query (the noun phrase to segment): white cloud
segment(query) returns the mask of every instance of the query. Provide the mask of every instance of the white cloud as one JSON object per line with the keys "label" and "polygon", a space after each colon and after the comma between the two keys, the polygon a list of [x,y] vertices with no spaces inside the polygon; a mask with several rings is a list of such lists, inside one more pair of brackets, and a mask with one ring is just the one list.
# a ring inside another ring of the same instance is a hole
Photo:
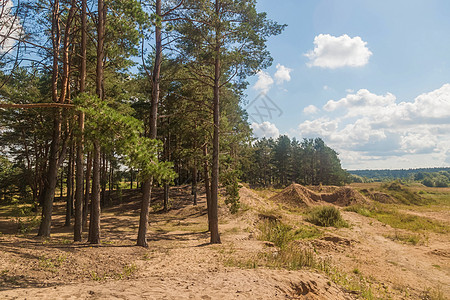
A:
{"label": "white cloud", "polygon": [[314,38],[314,42],[315,48],[304,55],[311,60],[306,64],[310,67],[314,66],[333,69],[346,66],[355,67],[360,67],[367,64],[372,53],[367,47],[367,42],[365,42],[358,36],[351,38],[347,34],[337,37],[327,34],[320,34]]}
{"label": "white cloud", "polygon": [[310,105],[306,107],[303,110],[303,112],[306,114],[315,114],[319,112],[319,110],[316,106],[312,105]]}
{"label": "white cloud", "polygon": [[13,47],[16,42],[15,39],[19,38],[22,33],[22,28],[20,24],[19,19],[14,16],[12,10],[13,6],[13,2],[10,0],[0,0],[2,6],[0,9],[0,54],[9,51]]}
{"label": "white cloud", "polygon": [[343,98],[337,101],[330,100],[323,106],[324,110],[329,111],[334,111],[338,109],[345,108],[349,109],[353,113],[351,115],[355,114],[358,107],[362,108],[364,114],[368,110],[370,110],[374,107],[385,107],[394,104],[396,100],[395,96],[389,93],[384,96],[380,96],[372,93],[365,89],[361,89],[355,94],[350,94]]}
{"label": "white cloud", "polygon": [[292,72],[292,69],[286,67],[280,64],[279,64],[276,66],[277,70],[274,76],[277,82],[277,84],[281,84],[285,82],[289,82],[291,79],[290,73]]}
{"label": "white cloud", "polygon": [[253,129],[253,133],[254,133],[256,137],[261,138],[265,137],[268,138],[272,137],[275,138],[279,136],[280,134],[278,128],[273,124],[267,121],[260,123],[255,123],[257,122],[252,123],[250,127]]}
{"label": "white cloud", "polygon": [[258,91],[263,92],[261,93],[267,94],[267,93],[270,89],[274,83],[274,81],[272,77],[267,73],[263,71],[260,71],[256,74],[258,75],[258,79],[256,83],[254,84],[253,88]]}
{"label": "white cloud", "polygon": [[[421,94],[411,102],[398,102],[394,94],[377,95],[364,89],[336,101],[331,100],[324,106],[323,115],[316,119],[303,122],[298,127],[298,134],[304,137],[321,137],[340,153],[344,153],[343,159],[348,158],[346,167],[359,168],[357,162],[367,164],[365,167],[378,168],[438,166],[448,165],[450,144],[450,84],[445,84],[440,88],[428,93]],[[378,165],[373,162],[377,161]]]}

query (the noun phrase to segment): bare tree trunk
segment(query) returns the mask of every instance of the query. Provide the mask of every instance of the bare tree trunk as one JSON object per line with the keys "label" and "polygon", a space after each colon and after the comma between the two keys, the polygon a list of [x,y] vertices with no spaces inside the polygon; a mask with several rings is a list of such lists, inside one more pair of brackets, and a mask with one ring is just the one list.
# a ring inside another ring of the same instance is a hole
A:
{"label": "bare tree trunk", "polygon": [[86,177],[85,191],[83,207],[83,229],[87,229],[87,225],[90,197],[90,188],[91,184],[90,183],[91,179],[92,161],[91,153],[89,151],[87,155]]}
{"label": "bare tree trunk", "polygon": [[[100,164],[101,160],[100,145],[98,139],[95,139],[93,143],[94,145],[93,170],[93,179],[91,211],[89,233],[89,243],[94,244],[100,244],[100,171]],[[106,10],[104,6],[104,0],[98,0],[98,25],[97,30],[98,34],[97,53],[96,85],[96,90],[97,96],[101,99],[103,99],[103,75],[104,71],[103,67],[104,49],[105,20]]]}
{"label": "bare tree trunk", "polygon": [[69,153],[68,169],[67,176],[67,186],[66,207],[66,211],[65,226],[70,226],[73,209],[73,182],[74,184],[73,177],[73,165],[74,147],[73,143],[71,143]]}
{"label": "bare tree trunk", "polygon": [[197,172],[198,172],[197,168],[196,163],[194,163],[194,167],[192,169],[192,189],[193,201],[193,205],[196,206],[197,204]]}
{"label": "bare tree trunk", "polygon": [[206,142],[203,147],[204,163],[204,178],[205,190],[207,201],[208,222],[208,229],[210,232],[211,224],[211,195],[209,170],[208,161],[208,150]]}
{"label": "bare tree trunk", "polygon": [[133,189],[133,170],[131,167],[130,172],[130,189]]}
{"label": "bare tree trunk", "polygon": [[61,109],[57,108],[55,112],[53,128],[52,141],[50,151],[48,171],[45,183],[43,199],[42,200],[43,205],[42,210],[42,218],[38,232],[38,236],[49,237],[51,229],[51,222],[54,198],[58,175],[58,150],[60,142],[61,126]]}
{"label": "bare tree trunk", "polygon": [[[85,116],[83,112],[78,113],[78,122],[79,136],[77,140],[76,167],[76,183],[75,206],[74,241],[78,242],[82,240],[83,219],[83,203],[84,166],[83,162],[84,154],[84,122]],[[80,93],[85,93],[86,75],[86,54],[87,38],[86,34],[87,22],[86,11],[87,13],[87,0],[82,0],[81,29],[81,56],[82,54],[80,73]]]}
{"label": "bare tree trunk", "polygon": [[[38,232],[38,236],[50,237],[51,223],[54,197],[57,183],[58,173],[58,153],[60,144],[61,126],[62,113],[60,108],[56,108],[54,114],[52,140],[50,148],[50,151],[47,175],[45,181],[44,193],[42,200],[43,205],[42,212],[42,218]],[[59,15],[59,1],[55,0],[52,9],[52,25],[51,32],[52,36],[53,56],[52,81],[52,99],[54,103],[58,102],[58,64],[60,40]]]}
{"label": "bare tree trunk", "polygon": [[[160,75],[162,55],[162,43],[161,28],[156,25],[155,32],[155,39],[156,43],[155,48],[155,60],[152,79],[152,98],[150,118],[150,139],[156,139],[157,135],[157,128],[158,106],[160,90]],[[144,180],[143,189],[143,196],[141,204],[141,210],[140,219],[137,242],[138,246],[148,247],[148,245],[146,236],[148,228],[149,212],[149,208],[151,197],[151,190],[153,182],[153,178],[151,177]],[[155,4],[156,6],[156,15],[161,16],[161,0],[156,0]]]}
{"label": "bare tree trunk", "polygon": [[88,242],[91,244],[100,244],[100,212],[101,214],[100,205],[100,162],[101,158],[100,147],[98,140],[94,142],[93,173],[93,187],[92,192],[91,211],[89,231],[89,235]]}
{"label": "bare tree trunk", "polygon": [[[221,52],[219,41],[219,30],[216,28],[215,64],[213,105],[214,124],[213,143],[212,163],[211,186],[211,193],[210,232],[211,236],[210,243],[215,244],[221,243],[218,225],[218,198],[219,176],[219,141],[220,107],[220,70],[221,66],[220,59]],[[220,13],[219,4],[219,0],[216,0],[215,6],[217,17]]]}

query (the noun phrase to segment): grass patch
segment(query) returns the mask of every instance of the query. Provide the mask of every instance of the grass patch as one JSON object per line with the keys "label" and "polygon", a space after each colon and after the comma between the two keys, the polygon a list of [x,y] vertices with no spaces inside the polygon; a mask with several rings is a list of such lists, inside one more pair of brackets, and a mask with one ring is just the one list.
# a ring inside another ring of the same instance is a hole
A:
{"label": "grass patch", "polygon": [[429,204],[429,201],[421,196],[420,194],[416,192],[411,190],[397,181],[395,181],[390,183],[382,185],[382,190],[396,199],[403,204],[410,205],[424,205]]}
{"label": "grass patch", "polygon": [[385,237],[394,241],[398,241],[404,243],[414,245],[422,244],[426,244],[428,240],[427,238],[418,234],[404,234],[396,232],[392,235],[386,235]]}
{"label": "grass patch", "polygon": [[259,224],[258,229],[260,230],[260,234],[258,236],[259,240],[269,241],[275,244],[275,246],[282,248],[286,246],[290,242],[294,240],[295,234],[291,226],[284,224],[280,221],[276,219],[265,219]]}
{"label": "grass patch", "polygon": [[296,228],[289,225],[283,223],[275,218],[268,218],[261,221],[258,226],[260,233],[257,237],[260,240],[272,242],[276,246],[280,248],[284,248],[291,242],[295,240],[306,239],[312,239],[321,236],[322,232],[318,229],[312,226],[301,225],[300,227]]}
{"label": "grass patch", "polygon": [[313,224],[324,227],[334,227],[338,228],[343,227],[349,227],[348,223],[342,218],[340,211],[336,207],[332,206],[323,206],[321,207],[317,207],[313,208],[307,213],[306,220],[307,221]]}
{"label": "grass patch", "polygon": [[429,231],[446,234],[450,232],[450,228],[448,225],[438,221],[427,218],[399,212],[395,207],[379,204],[368,206],[357,205],[348,207],[344,210],[355,212],[364,216],[374,218],[383,223],[389,225],[394,228],[410,230],[416,232]]}

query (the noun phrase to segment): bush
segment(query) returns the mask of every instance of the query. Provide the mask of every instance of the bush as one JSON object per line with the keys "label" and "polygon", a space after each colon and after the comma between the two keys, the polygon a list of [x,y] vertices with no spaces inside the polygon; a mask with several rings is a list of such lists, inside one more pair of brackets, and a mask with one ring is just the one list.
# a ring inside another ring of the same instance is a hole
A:
{"label": "bush", "polygon": [[348,227],[348,223],[342,218],[340,211],[336,207],[332,206],[324,206],[320,207],[314,208],[307,213],[306,221],[319,226],[328,227],[332,226],[333,227]]}

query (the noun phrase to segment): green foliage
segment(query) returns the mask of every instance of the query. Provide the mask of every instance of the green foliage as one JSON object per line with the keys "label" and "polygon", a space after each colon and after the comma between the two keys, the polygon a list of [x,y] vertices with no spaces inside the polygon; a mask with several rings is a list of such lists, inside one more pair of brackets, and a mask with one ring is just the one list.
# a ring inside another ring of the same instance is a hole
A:
{"label": "green foliage", "polygon": [[238,181],[237,171],[235,170],[230,170],[224,174],[223,173],[222,182],[225,187],[226,193],[226,197],[225,202],[229,207],[230,212],[233,214],[237,213],[241,205],[240,201],[239,190],[240,189]]}
{"label": "green foliage", "polygon": [[336,207],[332,206],[324,206],[318,207],[313,208],[307,213],[306,220],[311,223],[319,226],[328,227],[349,227],[348,223],[342,218],[340,211]]}
{"label": "green foliage", "polygon": [[281,136],[276,140],[264,138],[253,143],[251,147],[252,163],[245,168],[243,179],[250,183],[265,186],[275,185],[284,186],[293,182],[300,183],[306,185],[317,185],[321,184],[330,185],[342,185],[351,181],[348,173],[342,169],[338,155],[334,150],[325,145],[322,139],[318,138],[314,139],[304,139],[301,143],[294,139],[292,141],[286,136]]}
{"label": "green foliage", "polygon": [[173,180],[175,174],[172,168],[172,163],[168,162],[160,162],[158,159],[158,153],[161,149],[161,141],[150,139],[142,136],[143,128],[142,122],[128,115],[124,115],[117,110],[109,106],[105,101],[101,101],[98,97],[85,94],[78,96],[74,101],[80,110],[86,113],[86,137],[93,139],[98,139],[103,146],[113,148],[119,154],[125,156],[128,165],[140,170],[141,178],[147,178],[151,176],[156,180],[160,182]]}
{"label": "green foliage", "polygon": [[398,181],[396,181],[389,183],[381,185],[385,192],[402,203],[408,205],[423,205],[427,204],[426,199],[421,196],[421,195],[417,193],[412,191]]}

